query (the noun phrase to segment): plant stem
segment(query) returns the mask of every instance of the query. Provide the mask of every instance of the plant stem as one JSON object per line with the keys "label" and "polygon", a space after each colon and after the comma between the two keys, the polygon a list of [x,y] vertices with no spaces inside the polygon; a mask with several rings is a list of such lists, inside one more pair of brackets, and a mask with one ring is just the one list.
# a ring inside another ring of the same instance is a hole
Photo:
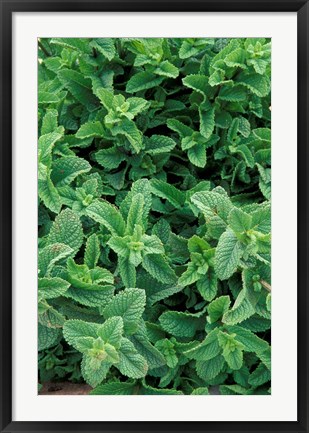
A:
{"label": "plant stem", "polygon": [[50,57],[51,55],[45,48],[39,39],[38,44],[39,46],[44,53],[47,57]]}
{"label": "plant stem", "polygon": [[265,281],[264,280],[260,280],[260,282],[265,289],[270,292],[271,292],[271,285],[270,285]]}

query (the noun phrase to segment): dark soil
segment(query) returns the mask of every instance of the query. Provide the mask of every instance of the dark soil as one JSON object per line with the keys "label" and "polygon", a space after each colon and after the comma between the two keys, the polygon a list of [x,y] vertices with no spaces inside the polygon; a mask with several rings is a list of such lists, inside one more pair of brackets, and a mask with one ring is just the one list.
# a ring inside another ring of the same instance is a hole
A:
{"label": "dark soil", "polygon": [[89,385],[85,384],[78,384],[67,382],[59,382],[57,383],[47,382],[42,384],[43,388],[39,391],[39,395],[88,395],[92,388]]}

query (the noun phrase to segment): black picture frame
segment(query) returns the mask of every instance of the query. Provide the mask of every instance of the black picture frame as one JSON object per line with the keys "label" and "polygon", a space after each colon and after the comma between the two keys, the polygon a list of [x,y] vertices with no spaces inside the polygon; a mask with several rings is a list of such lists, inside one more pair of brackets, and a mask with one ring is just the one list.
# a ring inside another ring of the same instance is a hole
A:
{"label": "black picture frame", "polygon": [[[18,1],[0,0],[1,55],[0,122],[1,137],[0,150],[0,239],[1,243],[0,256],[0,280],[1,284],[0,297],[1,346],[0,353],[0,412],[1,432],[106,432],[156,432],[164,433],[170,431],[188,432],[192,431],[205,432],[309,432],[308,417],[308,366],[307,362],[308,344],[308,298],[307,294],[308,284],[308,210],[308,160],[309,156],[308,145],[309,49],[308,39],[309,35],[309,0],[195,0],[191,1],[177,0],[93,0],[89,1],[81,0],[70,1],[52,0],[22,0]],[[298,311],[298,382],[298,421],[292,422],[137,422],[20,422],[12,421],[12,318],[12,252],[12,17],[14,12],[87,12],[85,11],[140,12],[195,12],[199,11],[222,12],[297,12],[297,27],[298,44],[297,48],[298,88],[297,92],[298,104],[297,149],[298,179],[297,206],[298,238],[298,271],[297,275],[298,295],[297,299]]]}

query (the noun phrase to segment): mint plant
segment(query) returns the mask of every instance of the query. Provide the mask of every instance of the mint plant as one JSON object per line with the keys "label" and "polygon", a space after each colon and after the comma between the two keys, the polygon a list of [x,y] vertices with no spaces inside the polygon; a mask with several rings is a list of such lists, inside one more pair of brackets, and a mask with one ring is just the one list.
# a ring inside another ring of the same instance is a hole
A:
{"label": "mint plant", "polygon": [[38,242],[38,319],[39,381],[69,381],[90,384],[93,395],[207,395],[215,393],[234,395],[270,394],[271,368],[271,103],[271,42],[264,38],[42,38],[38,45],[38,202],[39,231]]}

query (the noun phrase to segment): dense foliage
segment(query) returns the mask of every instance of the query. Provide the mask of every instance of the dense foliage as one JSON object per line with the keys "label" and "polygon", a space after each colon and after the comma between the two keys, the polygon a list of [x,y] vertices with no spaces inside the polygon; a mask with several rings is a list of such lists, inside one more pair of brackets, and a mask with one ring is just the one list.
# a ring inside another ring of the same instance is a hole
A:
{"label": "dense foliage", "polygon": [[270,115],[270,41],[263,39],[57,39],[39,39],[39,135],[38,154],[39,212],[38,305],[39,317],[39,380],[85,381],[93,387],[93,394],[205,394],[216,392],[227,394],[265,394],[270,392],[270,174],[271,152]]}

